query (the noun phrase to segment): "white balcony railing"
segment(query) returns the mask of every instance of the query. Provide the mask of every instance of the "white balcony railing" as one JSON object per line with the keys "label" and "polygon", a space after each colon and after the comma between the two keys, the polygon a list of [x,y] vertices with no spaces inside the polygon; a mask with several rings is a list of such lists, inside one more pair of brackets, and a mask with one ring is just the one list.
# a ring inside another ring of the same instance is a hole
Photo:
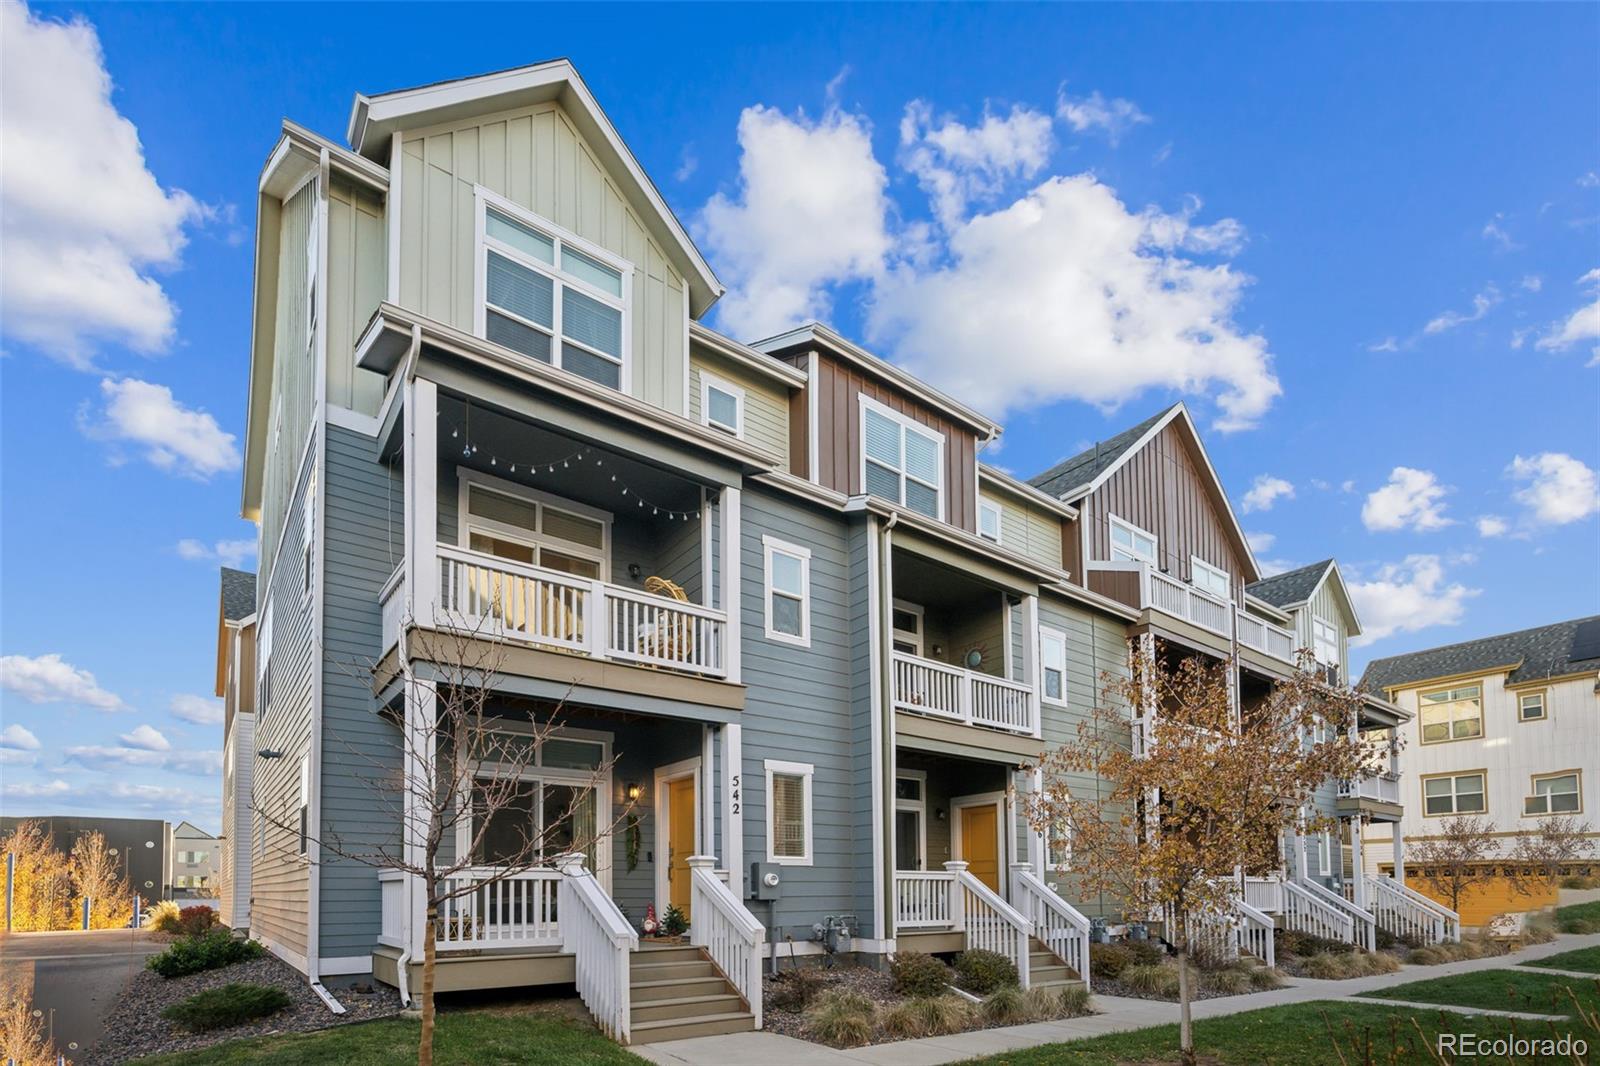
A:
{"label": "white balcony railing", "polygon": [[894,652],[892,658],[894,685],[894,705],[897,710],[946,718],[966,724],[1036,736],[1035,693],[1030,685],[950,665],[901,652]]}
{"label": "white balcony railing", "polygon": [[726,617],[723,612],[539,567],[520,564],[470,550],[439,545],[439,624],[473,633],[586,655],[713,677],[726,676]]}
{"label": "white balcony railing", "polygon": [[1343,799],[1353,798],[1370,799],[1391,804],[1400,804],[1400,775],[1393,772],[1384,772],[1366,776],[1356,781],[1344,780],[1339,783],[1338,796]]}
{"label": "white balcony railing", "polygon": [[1238,644],[1259,651],[1285,662],[1295,662],[1295,637],[1290,631],[1238,609],[1235,613]]}
{"label": "white balcony railing", "polygon": [[557,918],[557,896],[562,874],[554,868],[541,868],[518,872],[496,881],[489,880],[498,872],[489,867],[462,871],[447,881],[448,890],[464,893],[446,901],[440,908],[436,924],[436,943],[440,950],[481,949],[491,947],[522,947],[558,945],[562,940]]}
{"label": "white balcony railing", "polygon": [[403,559],[382,587],[379,596],[381,619],[381,654],[385,654],[397,644],[405,611],[406,565]]}
{"label": "white balcony railing", "polygon": [[1271,915],[1282,913],[1284,906],[1284,891],[1281,877],[1273,875],[1261,877],[1247,876],[1243,878],[1243,900],[1249,906],[1261,912]]}
{"label": "white balcony railing", "polygon": [[894,874],[895,900],[895,925],[898,930],[912,930],[953,926],[952,889],[957,875],[946,870],[915,871],[901,870]]}
{"label": "white balcony railing", "polygon": [[1231,636],[1231,604],[1152,568],[1144,567],[1145,601],[1151,607],[1189,622],[1223,636]]}

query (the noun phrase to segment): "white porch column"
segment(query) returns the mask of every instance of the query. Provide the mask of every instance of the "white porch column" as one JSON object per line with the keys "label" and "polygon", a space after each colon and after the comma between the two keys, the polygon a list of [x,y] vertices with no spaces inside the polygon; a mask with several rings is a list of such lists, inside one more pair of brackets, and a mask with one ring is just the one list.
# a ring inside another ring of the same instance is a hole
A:
{"label": "white porch column", "polygon": [[730,873],[733,890],[740,898],[744,897],[743,885],[746,874],[743,857],[742,812],[743,793],[742,770],[742,726],[738,724],[726,724],[721,727],[721,773],[723,828],[723,860]]}
{"label": "white porch column", "polygon": [[1401,885],[1405,885],[1404,846],[1404,839],[1401,822],[1394,823],[1393,836],[1394,879]]}
{"label": "white porch column", "polygon": [[439,599],[437,551],[437,517],[438,461],[437,438],[438,401],[436,383],[417,377],[406,386],[403,409],[405,441],[404,466],[405,546],[407,565],[406,585],[411,617],[419,627],[432,628]]}
{"label": "white porch column", "polygon": [[724,654],[728,681],[738,683],[742,679],[741,632],[741,559],[742,537],[741,514],[741,490],[727,486],[721,490],[720,511],[722,520],[721,537],[722,564],[720,605],[727,618]]}
{"label": "white porch column", "polygon": [[[413,869],[422,869],[425,859],[425,843],[430,821],[431,809],[428,799],[435,773],[435,746],[437,707],[437,692],[433,683],[414,679],[407,683],[403,692],[404,727],[405,789],[403,796],[403,853],[405,865]],[[408,880],[408,942],[412,960],[420,960],[424,951],[426,932],[426,886],[420,877],[410,876]]]}
{"label": "white porch column", "polygon": [[702,735],[701,774],[698,796],[701,806],[698,822],[702,828],[698,854],[714,858],[717,854],[714,810],[715,806],[715,742],[710,724],[702,723],[701,728]]}
{"label": "white porch column", "polygon": [[1029,707],[1035,739],[1042,737],[1042,720],[1040,686],[1042,681],[1039,660],[1038,621],[1038,596],[1029,595],[1022,598],[1022,657],[1023,679],[1029,686]]}
{"label": "white porch column", "polygon": [[1352,852],[1352,863],[1354,882],[1354,902],[1359,908],[1368,909],[1367,886],[1364,871],[1362,832],[1362,823],[1360,817],[1349,818]]}
{"label": "white porch column", "polygon": [[[1034,872],[1041,880],[1045,880],[1047,857],[1045,831],[1033,829],[1030,825],[1028,836],[1029,862]],[[1043,794],[1042,770],[1036,768],[1031,772],[1030,789],[1035,798]]]}

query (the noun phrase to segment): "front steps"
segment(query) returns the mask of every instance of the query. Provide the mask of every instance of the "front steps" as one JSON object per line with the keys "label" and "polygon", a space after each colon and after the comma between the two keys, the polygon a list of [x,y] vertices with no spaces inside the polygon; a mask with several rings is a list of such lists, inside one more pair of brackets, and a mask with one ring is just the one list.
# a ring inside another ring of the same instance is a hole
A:
{"label": "front steps", "polygon": [[1043,942],[1036,937],[1030,939],[1029,972],[1029,988],[1044,988],[1054,990],[1063,990],[1069,986],[1083,983],[1081,976]]}
{"label": "front steps", "polygon": [[754,1016],[734,987],[724,979],[702,948],[687,945],[665,946],[643,945],[631,955],[630,1022],[631,1044],[653,1043],[755,1030]]}

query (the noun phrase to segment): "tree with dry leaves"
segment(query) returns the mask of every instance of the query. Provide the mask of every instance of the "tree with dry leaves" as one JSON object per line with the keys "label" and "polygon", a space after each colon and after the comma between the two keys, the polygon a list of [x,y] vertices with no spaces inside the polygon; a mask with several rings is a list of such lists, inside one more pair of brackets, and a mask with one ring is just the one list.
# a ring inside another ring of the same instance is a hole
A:
{"label": "tree with dry leaves", "polygon": [[1592,859],[1594,853],[1593,832],[1590,824],[1569,815],[1542,817],[1535,829],[1518,834],[1510,854],[1513,886],[1522,894],[1527,895],[1548,891],[1577,865]]}
{"label": "tree with dry leaves", "polygon": [[1447,901],[1450,908],[1459,913],[1462,898],[1472,889],[1496,880],[1499,875],[1496,860],[1502,858],[1495,823],[1486,817],[1462,815],[1443,819],[1434,833],[1416,844],[1409,856],[1408,874],[1420,880],[1434,896]]}
{"label": "tree with dry leaves", "polygon": [[70,874],[76,897],[80,900],[86,897],[90,900],[90,929],[114,929],[126,927],[133,915],[132,894],[119,859],[107,847],[104,835],[96,830],[80,836],[73,846],[69,863]]}
{"label": "tree with dry leaves", "polygon": [[[400,696],[390,716],[400,735],[393,757],[375,760],[366,749],[347,744],[346,760],[369,768],[362,773],[377,824],[399,827],[389,840],[353,840],[300,823],[298,813],[255,807],[265,823],[280,829],[278,848],[298,850],[302,831],[318,853],[405,875],[422,883],[426,922],[421,987],[415,996],[421,1017],[418,1066],[432,1066],[436,1015],[434,999],[438,935],[447,923],[457,927],[483,919],[479,909],[452,905],[475,893],[494,900],[494,887],[537,868],[551,866],[560,854],[584,854],[592,865],[633,806],[627,802],[602,826],[592,797],[604,787],[616,758],[595,767],[579,782],[540,789],[533,781],[538,749],[560,732],[565,701],[533,711],[515,710],[494,695],[505,654],[505,642],[484,625],[473,631],[403,633],[398,655]],[[427,678],[416,673],[413,660],[429,664]]]}
{"label": "tree with dry leaves", "polygon": [[58,1060],[56,1051],[47,1034],[44,1022],[35,1014],[26,984],[16,974],[0,975],[0,1058],[10,1066],[55,1066]]}
{"label": "tree with dry leaves", "polygon": [[0,843],[0,852],[15,855],[12,909],[12,929],[19,932],[61,930],[73,928],[73,894],[68,860],[56,846],[43,821],[29,818],[19,823]]}
{"label": "tree with dry leaves", "polygon": [[[1276,865],[1279,840],[1289,830],[1318,831],[1333,820],[1303,813],[1314,790],[1331,779],[1354,778],[1373,769],[1373,755],[1349,733],[1362,698],[1347,687],[1332,687],[1303,661],[1301,670],[1240,713],[1234,695],[1235,662],[1187,656],[1172,664],[1153,641],[1135,646],[1128,676],[1106,676],[1102,704],[1079,727],[1077,740],[1045,754],[1040,766],[1047,786],[1028,800],[1032,828],[1068,835],[1073,842],[1073,866],[1087,891],[1105,893],[1120,901],[1128,918],[1163,920],[1178,957],[1181,1053],[1185,1062],[1194,1062],[1189,963],[1207,928],[1230,918],[1240,889],[1235,871]],[[1084,774],[1100,779],[1098,796],[1073,797],[1049,783]]]}

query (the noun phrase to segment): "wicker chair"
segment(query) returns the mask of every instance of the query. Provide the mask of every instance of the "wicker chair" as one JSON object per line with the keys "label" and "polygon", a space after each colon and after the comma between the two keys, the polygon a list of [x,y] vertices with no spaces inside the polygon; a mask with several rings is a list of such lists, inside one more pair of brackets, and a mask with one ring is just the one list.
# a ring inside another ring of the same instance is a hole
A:
{"label": "wicker chair", "polygon": [[[694,649],[694,628],[691,618],[676,614],[672,619],[642,626],[638,636],[640,650],[659,658],[682,663],[692,662]],[[653,574],[643,583],[646,592],[684,603],[691,602],[683,587],[668,579]]]}

